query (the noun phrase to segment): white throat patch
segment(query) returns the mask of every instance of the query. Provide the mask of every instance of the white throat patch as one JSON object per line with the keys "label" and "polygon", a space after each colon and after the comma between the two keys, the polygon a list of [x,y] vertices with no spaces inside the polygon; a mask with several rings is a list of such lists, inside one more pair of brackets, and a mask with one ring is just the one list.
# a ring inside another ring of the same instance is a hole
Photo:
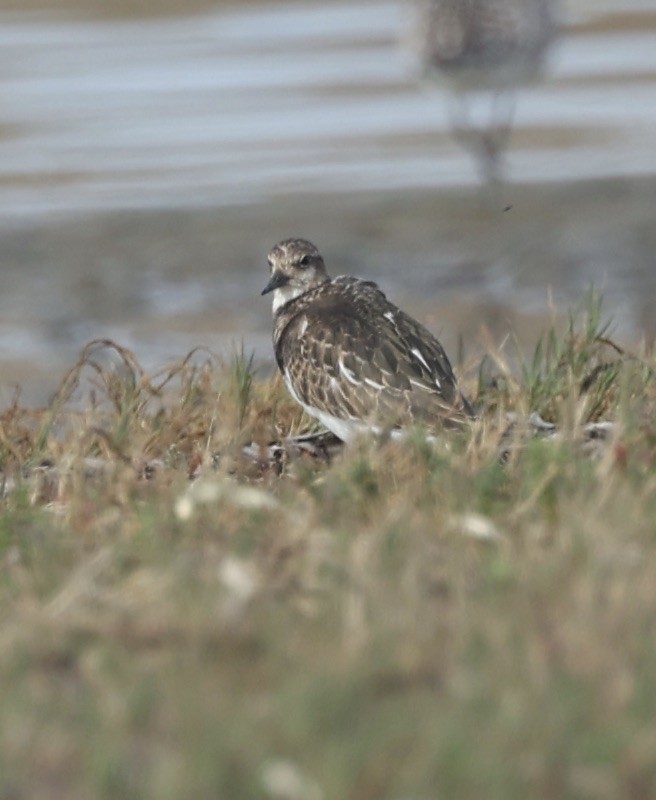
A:
{"label": "white throat patch", "polygon": [[280,308],[290,301],[298,297],[308,290],[304,287],[287,285],[274,290],[272,301],[272,309],[274,317]]}

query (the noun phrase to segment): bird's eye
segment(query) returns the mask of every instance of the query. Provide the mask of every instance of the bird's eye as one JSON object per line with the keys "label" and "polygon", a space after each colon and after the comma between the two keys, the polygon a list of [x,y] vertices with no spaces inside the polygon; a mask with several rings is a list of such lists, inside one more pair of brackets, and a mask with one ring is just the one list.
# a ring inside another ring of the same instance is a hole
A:
{"label": "bird's eye", "polygon": [[310,264],[311,260],[310,256],[306,254],[301,259],[300,258],[299,265],[303,267],[307,267]]}

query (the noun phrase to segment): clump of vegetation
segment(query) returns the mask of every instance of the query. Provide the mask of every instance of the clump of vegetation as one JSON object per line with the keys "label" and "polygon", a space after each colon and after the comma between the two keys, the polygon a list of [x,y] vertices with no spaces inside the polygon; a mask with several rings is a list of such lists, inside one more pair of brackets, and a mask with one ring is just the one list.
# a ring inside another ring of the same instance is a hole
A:
{"label": "clump of vegetation", "polygon": [[[656,387],[653,356],[628,354],[613,343],[594,303],[560,335],[550,330],[516,377],[507,366],[507,353],[490,353],[497,374],[472,393],[481,418],[469,428],[428,442],[419,430],[402,442],[363,441],[336,454],[330,462],[269,446],[310,426],[278,379],[260,380],[242,352],[225,364],[201,350],[156,375],[146,375],[130,352],[111,342],[90,342],[46,409],[7,408],[0,417],[0,463],[4,480],[0,542],[0,798],[158,798],[201,797],[345,800],[487,796],[565,798],[647,796],[656,794],[656,696],[654,690],[656,607]],[[556,427],[537,430],[524,421],[531,411]]]}

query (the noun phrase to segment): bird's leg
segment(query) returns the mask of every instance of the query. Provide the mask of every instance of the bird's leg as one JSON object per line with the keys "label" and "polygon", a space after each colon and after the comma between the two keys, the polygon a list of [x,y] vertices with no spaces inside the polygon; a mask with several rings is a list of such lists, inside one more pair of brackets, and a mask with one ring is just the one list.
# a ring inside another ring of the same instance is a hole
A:
{"label": "bird's leg", "polygon": [[480,139],[481,144],[479,161],[482,178],[486,186],[490,188],[493,196],[496,200],[497,191],[503,183],[501,157],[501,152],[494,140],[490,138],[487,131],[482,131]]}
{"label": "bird's leg", "polygon": [[516,109],[516,103],[517,97],[516,92],[511,90],[501,91],[496,93],[493,99],[492,116],[496,131],[497,142],[499,147],[505,149],[508,144],[512,130],[512,126]]}
{"label": "bird's leg", "polygon": [[515,108],[515,93],[507,91],[498,91],[493,97],[489,123],[481,133],[481,157],[480,162],[483,179],[489,193],[488,200],[492,206],[496,206],[501,199],[501,191],[504,181],[504,155],[510,138]]}
{"label": "bird's leg", "polygon": [[450,96],[450,111],[452,135],[459,144],[472,155],[485,182],[489,182],[487,162],[487,146],[485,140],[485,132],[477,127],[470,118],[466,96],[460,92]]}
{"label": "bird's leg", "polygon": [[451,120],[451,126],[454,137],[459,140],[468,147],[470,143],[470,139],[473,128],[470,120],[466,98],[460,91],[453,93],[449,93],[449,113]]}
{"label": "bird's leg", "polygon": [[514,92],[508,91],[500,91],[495,93],[492,102],[490,122],[483,135],[483,143],[487,161],[489,165],[489,176],[497,180],[501,180],[501,160],[509,142],[516,105],[516,96]]}

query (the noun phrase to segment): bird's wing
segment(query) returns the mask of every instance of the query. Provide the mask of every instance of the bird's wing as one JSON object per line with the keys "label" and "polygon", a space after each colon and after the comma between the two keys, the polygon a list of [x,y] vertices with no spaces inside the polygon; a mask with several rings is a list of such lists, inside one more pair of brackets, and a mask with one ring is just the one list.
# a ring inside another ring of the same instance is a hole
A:
{"label": "bird's wing", "polygon": [[383,293],[373,284],[350,278],[338,278],[333,283],[333,289],[309,303],[289,322],[278,343],[279,357],[288,385],[303,404],[346,420],[367,420],[392,425],[417,421],[456,420],[472,413],[458,391],[455,378],[445,352],[437,340],[421,325],[387,301]]}

